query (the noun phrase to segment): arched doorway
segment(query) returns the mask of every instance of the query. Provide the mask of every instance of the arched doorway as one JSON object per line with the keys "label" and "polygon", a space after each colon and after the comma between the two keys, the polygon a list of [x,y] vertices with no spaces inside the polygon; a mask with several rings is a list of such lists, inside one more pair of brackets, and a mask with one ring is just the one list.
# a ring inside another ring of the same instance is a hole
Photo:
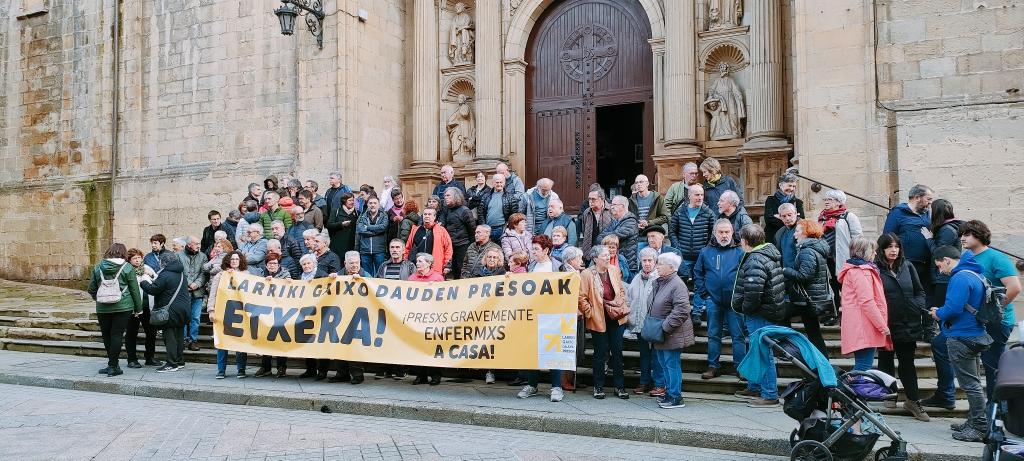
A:
{"label": "arched doorway", "polygon": [[652,54],[648,40],[651,36],[651,28],[642,5],[636,0],[565,0],[553,4],[541,15],[531,33],[526,50],[526,166],[528,182],[546,176],[554,180],[568,210],[576,211],[591,183],[600,182],[609,192],[627,194],[636,174],[644,173],[653,178],[655,170],[651,157],[654,151],[652,114],[653,108]]}

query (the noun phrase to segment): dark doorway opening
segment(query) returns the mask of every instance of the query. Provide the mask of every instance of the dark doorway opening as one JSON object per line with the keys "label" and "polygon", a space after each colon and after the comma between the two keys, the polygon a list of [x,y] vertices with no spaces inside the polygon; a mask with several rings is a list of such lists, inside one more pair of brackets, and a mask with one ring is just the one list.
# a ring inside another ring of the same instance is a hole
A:
{"label": "dark doorway opening", "polygon": [[611,197],[617,195],[631,195],[630,189],[636,176],[643,173],[645,153],[644,142],[644,103],[596,107],[596,149],[597,181]]}

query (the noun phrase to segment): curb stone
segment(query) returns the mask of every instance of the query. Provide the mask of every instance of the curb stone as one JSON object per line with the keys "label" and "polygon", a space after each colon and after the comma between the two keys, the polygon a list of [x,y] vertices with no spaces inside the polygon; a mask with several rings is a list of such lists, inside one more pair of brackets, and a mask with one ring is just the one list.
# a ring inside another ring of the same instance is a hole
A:
{"label": "curb stone", "polygon": [[[437,422],[561,434],[596,437],[716,449],[723,449],[788,457],[790,447],[787,440],[755,433],[728,433],[708,431],[667,422],[638,423],[627,420],[608,420],[535,411],[407,401],[400,401],[306,393],[261,390],[257,392],[244,390],[192,389],[183,385],[151,382],[134,382],[83,377],[75,379],[50,375],[31,375],[0,371],[0,383],[18,385],[191,401],[312,411],[319,411],[325,406],[333,412],[357,415]],[[978,459],[974,456],[923,452],[910,443],[911,460],[932,461],[965,461]]]}

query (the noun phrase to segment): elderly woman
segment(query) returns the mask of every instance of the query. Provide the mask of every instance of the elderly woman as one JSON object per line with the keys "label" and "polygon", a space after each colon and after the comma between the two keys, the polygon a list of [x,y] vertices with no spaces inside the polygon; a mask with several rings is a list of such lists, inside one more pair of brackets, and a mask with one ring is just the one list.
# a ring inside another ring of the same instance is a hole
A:
{"label": "elderly woman", "polygon": [[[300,259],[300,266],[302,271],[298,280],[308,281],[329,276],[329,274],[319,267],[317,256],[312,253],[304,254]],[[306,370],[298,377],[302,379],[316,377],[316,381],[326,379],[330,366],[330,360],[326,359],[319,359],[307,358],[305,361]],[[308,241],[316,245],[316,237],[320,234],[311,229],[305,232],[313,232]],[[304,239],[307,235],[304,231]]]}
{"label": "elderly woman", "polygon": [[504,253],[506,260],[510,259],[513,253],[522,252],[529,254],[530,248],[531,235],[527,230],[526,216],[521,213],[514,213],[509,217],[506,228],[500,239],[500,244]]}
{"label": "elderly woman", "polygon": [[568,230],[562,226],[557,226],[552,229],[551,234],[552,248],[551,257],[563,261],[563,253],[565,249],[571,245],[567,242],[568,238]]}
{"label": "elderly woman", "polygon": [[[544,234],[533,237],[531,245],[532,260],[529,264],[529,272],[533,273],[556,272],[562,272],[562,266],[560,262],[550,257],[551,239]],[[523,399],[539,394],[538,388],[540,372],[536,370],[521,372],[527,381],[516,397]],[[550,402],[560,402],[564,397],[564,392],[562,388],[562,370],[550,370],[551,387],[550,396]]]}
{"label": "elderly woman", "polygon": [[830,247],[830,262],[834,270],[833,275],[837,274],[850,256],[849,248],[853,239],[862,235],[862,226],[857,216],[846,208],[847,196],[843,191],[835,189],[825,193],[824,200],[824,208],[819,215],[818,220],[823,226],[823,237]]}
{"label": "elderly woman", "polygon": [[383,184],[382,193],[379,195],[380,199],[380,209],[384,211],[385,213],[393,208],[394,204],[391,192],[397,188],[397,182],[393,176],[388,175],[383,177]]}
{"label": "elderly woman", "polygon": [[[570,272],[579,273],[586,268],[583,257],[583,251],[577,247],[573,246],[568,246],[564,248],[562,256],[563,268],[564,272]],[[585,346],[585,320],[581,313],[578,316],[576,341],[577,345],[577,363],[582,363]],[[582,384],[576,382],[575,371],[565,371],[563,374],[562,389],[571,391],[583,388]]]}
{"label": "elderly woman", "polygon": [[[143,302],[134,268],[127,260],[127,248],[122,244],[114,242],[106,252],[103,259],[93,269],[88,291],[96,302],[96,310],[108,361],[107,366],[99,371],[100,374],[106,374],[111,377],[124,374],[119,365],[119,359],[123,338],[131,317],[143,313]],[[115,300],[112,291],[117,288],[117,295]]]}
{"label": "elderly woman", "polygon": [[[410,276],[408,280],[414,282],[444,282],[444,276],[434,269],[434,257],[428,253],[418,253],[415,258],[416,271]],[[417,385],[429,383],[432,387],[441,383],[441,369],[434,367],[419,367],[417,370],[417,376],[412,384]]]}
{"label": "elderly woman", "polygon": [[[784,267],[783,272],[787,282],[787,292],[795,308],[791,313],[800,316],[805,328],[805,333],[810,341],[823,355],[828,356],[825,342],[822,335],[818,316],[824,312],[834,312],[834,296],[831,289],[830,272],[828,261],[828,245],[822,238],[822,226],[817,222],[807,219],[801,219],[796,224],[794,234],[797,242],[796,246],[795,267]],[[788,326],[790,319],[788,318],[782,322]]]}
{"label": "elderly woman", "polygon": [[[140,368],[144,366],[138,362],[137,353],[138,332],[141,325],[146,337],[144,345],[145,349],[144,356],[146,366],[159,366],[163,364],[154,360],[155,352],[156,330],[150,323],[151,307],[149,296],[143,296],[143,310],[141,314],[130,318],[125,336],[125,347],[128,361],[127,368]],[[138,282],[147,281],[152,282],[156,277],[154,270],[144,264],[144,254],[137,247],[127,250],[127,257],[136,275]]]}
{"label": "elderly woman", "polygon": [[907,397],[903,407],[912,413],[915,418],[926,422],[931,419],[918,402],[920,398],[917,373],[914,362],[917,343],[923,329],[921,314],[926,308],[926,293],[913,264],[904,257],[901,241],[895,233],[885,233],[878,238],[875,262],[880,273],[885,296],[888,314],[888,325],[890,329],[894,350],[882,350],[878,352],[878,370],[891,375],[896,375],[896,360],[899,360],[898,375]]}
{"label": "elderly woman", "polygon": [[653,348],[654,344],[643,339],[640,334],[644,325],[644,321],[650,312],[650,303],[654,282],[659,277],[655,269],[658,253],[654,248],[646,247],[639,252],[640,271],[628,286],[626,291],[628,304],[631,310],[627,327],[629,336],[638,341],[640,354],[640,383],[634,390],[634,394],[641,395],[651,392],[651,396],[660,397],[665,394],[665,385],[660,365]]}
{"label": "elderly woman", "polygon": [[585,264],[583,258],[583,252],[577,247],[573,246],[569,246],[563,249],[562,257],[563,267],[565,267],[567,272],[570,271],[578,273],[583,271],[585,268]]}
{"label": "elderly woman", "polygon": [[768,196],[765,200],[764,208],[765,230],[766,235],[769,240],[774,239],[777,231],[785,226],[779,214],[779,207],[783,204],[789,203],[794,205],[798,218],[803,219],[805,216],[803,205],[803,201],[796,196],[796,191],[798,182],[798,178],[794,173],[787,171],[780,176],[777,185],[777,189],[773,195]]}
{"label": "elderly woman", "polygon": [[705,198],[704,202],[710,206],[717,216],[718,212],[714,208],[725,191],[730,190],[736,193],[740,201],[736,208],[741,208],[743,204],[743,191],[734,178],[724,174],[720,163],[717,159],[709,157],[701,163],[699,169],[705,179],[704,186]]}
{"label": "elderly woman", "polygon": [[618,252],[620,241],[619,236],[612,234],[606,236],[601,240],[601,244],[605,246],[609,249],[612,263],[617,265],[622,275],[623,283],[627,283],[632,280],[633,275],[631,271],[628,263],[625,257]]}
{"label": "elderly woman", "polygon": [[477,266],[471,277],[485,277],[489,276],[502,275],[506,273],[504,258],[502,252],[496,247],[489,247],[481,257],[481,261]]}
{"label": "elderly woman", "polygon": [[[240,251],[236,251],[226,255],[222,262],[221,271],[215,275],[211,283],[212,287],[219,287],[220,278],[226,274],[231,277],[240,272],[246,272],[248,267],[245,255]],[[217,370],[216,379],[224,379],[226,376],[227,359],[229,350],[217,349]],[[247,353],[243,352],[235,352],[236,378],[242,379],[247,377],[246,370]],[[207,310],[211,322],[215,325],[221,321],[216,315],[216,304],[217,290],[214,288],[211,292],[208,299]]]}
{"label": "elderly woman", "polygon": [[854,371],[867,371],[873,367],[876,349],[891,344],[890,331],[888,324],[888,311],[884,289],[877,266],[871,261],[875,258],[876,244],[863,237],[856,237],[850,245],[850,258],[846,261],[837,278],[842,285],[841,354],[854,354]]}
{"label": "elderly woman", "polygon": [[[269,253],[264,262],[264,267],[263,274],[268,284],[275,279],[291,280],[291,274],[287,269],[282,267],[281,260],[281,256],[275,253]],[[274,357],[267,355],[261,356],[261,366],[253,376],[258,378],[271,375],[271,368],[272,360],[276,362],[277,377],[282,378],[287,376],[287,357]]]}
{"label": "elderly woman", "polygon": [[662,328],[664,335],[664,341],[653,344],[654,350],[663,371],[666,388],[664,396],[658,402],[659,407],[667,409],[684,407],[684,403],[681,395],[682,377],[680,358],[683,349],[691,346],[695,343],[693,327],[690,317],[689,293],[686,286],[678,276],[677,271],[682,261],[680,256],[673,253],[663,253],[658,256],[656,269],[658,276],[654,283],[650,306],[650,314],[652,318],[663,319]]}
{"label": "elderly woman", "polygon": [[[163,337],[167,359],[164,365],[157,369],[158,373],[178,371],[183,368],[185,363],[183,358],[184,344],[184,327],[188,324],[191,314],[191,296],[188,292],[184,266],[177,255],[173,253],[164,253],[159,256],[162,268],[153,282],[144,281],[141,285],[142,290],[147,294],[153,296],[153,312],[163,309],[168,309],[168,319],[164,324],[156,325],[163,329]],[[209,296],[216,295],[214,289]]]}
{"label": "elderly woman", "polygon": [[629,399],[629,394],[624,386],[622,350],[623,344],[622,326],[627,322],[629,310],[625,295],[621,273],[617,266],[611,263],[611,251],[605,245],[597,245],[592,250],[594,265],[581,273],[581,282],[579,298],[579,310],[586,319],[586,329],[591,332],[594,345],[593,366],[593,374],[594,384],[593,395],[595,399],[604,399],[605,366],[610,352],[616,396],[622,399]]}

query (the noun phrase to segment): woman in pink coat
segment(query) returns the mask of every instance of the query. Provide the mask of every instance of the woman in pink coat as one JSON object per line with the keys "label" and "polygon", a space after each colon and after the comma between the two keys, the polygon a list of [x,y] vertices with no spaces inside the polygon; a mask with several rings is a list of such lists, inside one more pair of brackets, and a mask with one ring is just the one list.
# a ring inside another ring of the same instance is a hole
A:
{"label": "woman in pink coat", "polygon": [[891,344],[890,333],[888,326],[888,312],[884,290],[877,267],[871,262],[875,253],[876,243],[862,237],[857,237],[850,244],[850,256],[839,272],[838,279],[842,286],[841,296],[842,302],[841,327],[841,353],[845,355],[853,353],[855,358],[854,371],[868,371],[873,367],[876,349]]}

